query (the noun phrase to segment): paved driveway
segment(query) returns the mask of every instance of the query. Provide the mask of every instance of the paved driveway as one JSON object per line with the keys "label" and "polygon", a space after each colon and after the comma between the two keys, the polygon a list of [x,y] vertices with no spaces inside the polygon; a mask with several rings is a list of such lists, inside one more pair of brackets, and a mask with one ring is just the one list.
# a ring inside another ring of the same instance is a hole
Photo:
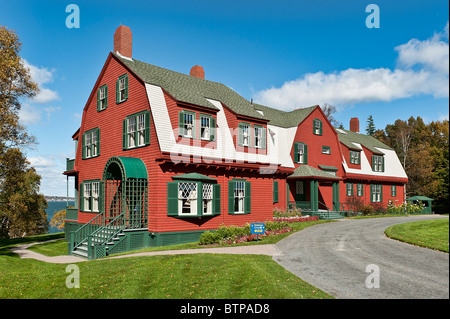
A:
{"label": "paved driveway", "polygon": [[277,247],[284,253],[280,256],[274,256],[273,259],[285,268],[304,280],[338,298],[449,298],[449,254],[415,246],[390,239],[384,235],[384,230],[391,225],[419,220],[439,218],[449,218],[436,215],[400,217],[347,220],[313,226],[290,236],[277,243]]}

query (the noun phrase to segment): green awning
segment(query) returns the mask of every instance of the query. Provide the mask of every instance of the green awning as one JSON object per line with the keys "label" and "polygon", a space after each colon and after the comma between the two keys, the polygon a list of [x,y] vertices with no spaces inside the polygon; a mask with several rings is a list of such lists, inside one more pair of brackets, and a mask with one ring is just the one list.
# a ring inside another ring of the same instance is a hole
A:
{"label": "green awning", "polygon": [[308,178],[313,179],[332,180],[341,180],[342,178],[333,175],[327,172],[314,167],[312,167],[308,165],[300,165],[295,169],[293,174],[290,175],[286,178]]}
{"label": "green awning", "polygon": [[109,179],[124,180],[132,178],[141,179],[148,179],[147,169],[144,163],[140,158],[126,157],[119,157],[115,156],[110,158],[107,162],[105,166],[104,173],[104,179]]}
{"label": "green awning", "polygon": [[217,180],[211,177],[206,176],[198,173],[186,173],[188,174],[177,175],[172,177],[172,179],[191,180],[209,181],[213,181],[217,182]]}
{"label": "green awning", "polygon": [[412,196],[414,197],[410,197],[405,200],[409,201],[432,201],[433,199],[423,196]]}
{"label": "green awning", "polygon": [[338,168],[337,168],[333,166],[322,165],[318,165],[320,169],[325,170],[334,171],[338,171]]}

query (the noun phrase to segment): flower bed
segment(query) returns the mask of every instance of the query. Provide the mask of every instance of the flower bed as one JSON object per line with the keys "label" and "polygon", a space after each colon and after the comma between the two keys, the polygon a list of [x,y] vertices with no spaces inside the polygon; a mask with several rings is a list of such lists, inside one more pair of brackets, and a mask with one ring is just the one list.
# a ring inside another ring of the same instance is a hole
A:
{"label": "flower bed", "polygon": [[320,220],[318,216],[304,216],[298,217],[298,216],[296,217],[273,217],[273,220],[277,222],[285,222],[289,223],[298,222],[317,221]]}
{"label": "flower bed", "polygon": [[225,245],[241,243],[247,242],[256,241],[265,237],[291,232],[293,230],[290,228],[283,228],[285,229],[274,231],[266,231],[265,234],[261,234],[257,236],[256,234],[244,235],[238,236],[240,235],[232,236],[234,237],[223,238],[219,241],[219,245]]}

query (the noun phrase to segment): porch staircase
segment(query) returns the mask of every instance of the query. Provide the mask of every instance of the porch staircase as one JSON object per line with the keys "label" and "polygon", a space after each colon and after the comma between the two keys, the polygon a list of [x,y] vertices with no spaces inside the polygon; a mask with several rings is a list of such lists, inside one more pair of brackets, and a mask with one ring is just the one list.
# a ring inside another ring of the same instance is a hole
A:
{"label": "porch staircase", "polygon": [[100,213],[76,231],[70,233],[69,254],[75,255],[89,259],[94,259],[104,257],[114,251],[114,248],[122,242],[125,237],[124,232],[126,228],[126,214],[123,213],[109,221],[109,223],[105,223],[106,219],[104,213]]}

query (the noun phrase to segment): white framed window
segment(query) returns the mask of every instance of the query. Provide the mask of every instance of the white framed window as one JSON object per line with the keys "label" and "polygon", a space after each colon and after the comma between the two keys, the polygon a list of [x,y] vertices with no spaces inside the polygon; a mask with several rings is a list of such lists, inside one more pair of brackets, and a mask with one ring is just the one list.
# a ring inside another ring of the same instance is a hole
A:
{"label": "white framed window", "polygon": [[100,195],[99,186],[99,182],[93,182],[92,185],[92,211],[99,211],[99,193]]}
{"label": "white framed window", "polygon": [[84,187],[84,194],[83,198],[84,202],[84,211],[92,211],[91,198],[91,183],[85,183],[83,187]]}
{"label": "white framed window", "polygon": [[377,185],[372,185],[372,202],[381,202],[382,200],[382,186],[379,184],[375,184]]}
{"label": "white framed window", "polygon": [[244,213],[245,197],[245,182],[243,181],[235,181],[234,184],[234,213]]}
{"label": "white framed window", "polygon": [[178,213],[180,216],[187,215],[197,215],[197,183],[187,182],[179,182],[178,185]]}
{"label": "white framed window", "polygon": [[313,124],[313,133],[316,135],[322,135],[322,121],[319,119],[314,119]]}
{"label": "white framed window", "polygon": [[85,149],[86,149],[85,153],[85,157],[88,158],[92,157],[92,147],[91,149],[92,137],[91,132],[89,132],[85,134]]}
{"label": "white framed window", "polygon": [[331,148],[328,146],[322,146],[322,154],[325,154],[330,155],[331,153]]}
{"label": "white framed window", "polygon": [[138,130],[137,139],[137,144],[138,146],[142,146],[145,145],[145,114],[141,114],[136,117],[137,121],[137,132]]}
{"label": "white framed window", "polygon": [[355,164],[360,164],[360,152],[358,151],[354,151],[350,150],[350,163]]}
{"label": "white framed window", "polygon": [[201,117],[200,118],[201,130],[200,135],[201,133],[201,139],[204,140],[210,140],[211,122],[211,118],[209,117],[203,116]]}
{"label": "white framed window", "polygon": [[125,95],[126,93],[126,81],[125,77],[123,77],[119,79],[119,91],[120,101],[122,101],[126,99]]}
{"label": "white framed window", "polygon": [[98,100],[99,104],[98,106],[98,110],[102,110],[106,109],[107,105],[107,87],[108,86],[104,85],[103,86],[99,88],[99,93]]}
{"label": "white framed window", "polygon": [[372,164],[373,171],[379,172],[383,172],[384,170],[384,158],[383,156],[375,155],[372,158],[373,163]]}
{"label": "white framed window", "polygon": [[98,155],[98,132],[99,131],[95,130],[91,132],[92,136],[92,152],[91,156],[93,157]]}
{"label": "white framed window", "polygon": [[257,127],[255,126],[254,128],[255,144],[254,143],[255,148],[261,148],[262,146],[262,133],[263,129],[261,127]]}
{"label": "white framed window", "polygon": [[184,136],[192,138],[193,137],[194,123],[194,115],[191,113],[184,113],[184,132],[185,132]]}
{"label": "white framed window", "polygon": [[346,186],[346,192],[347,196],[353,196],[353,183],[347,183]]}
{"label": "white framed window", "polygon": [[127,131],[128,143],[128,147],[131,148],[136,146],[136,133],[135,135],[136,129],[136,117],[131,117],[127,119],[128,123],[127,124]]}
{"label": "white framed window", "polygon": [[296,155],[297,155],[297,162],[302,164],[305,163],[305,144],[301,143],[298,143],[298,151]]}
{"label": "white framed window", "polygon": [[213,185],[211,184],[202,184],[202,188],[203,206],[203,212],[202,210],[203,215],[212,215],[213,213],[212,209],[213,209],[212,205],[213,195]]}
{"label": "white framed window", "polygon": [[357,184],[357,196],[359,197],[363,196],[363,184]]}
{"label": "white framed window", "polygon": [[247,125],[242,125],[242,145],[245,146],[249,146],[249,137],[250,139],[249,132],[249,126]]}

